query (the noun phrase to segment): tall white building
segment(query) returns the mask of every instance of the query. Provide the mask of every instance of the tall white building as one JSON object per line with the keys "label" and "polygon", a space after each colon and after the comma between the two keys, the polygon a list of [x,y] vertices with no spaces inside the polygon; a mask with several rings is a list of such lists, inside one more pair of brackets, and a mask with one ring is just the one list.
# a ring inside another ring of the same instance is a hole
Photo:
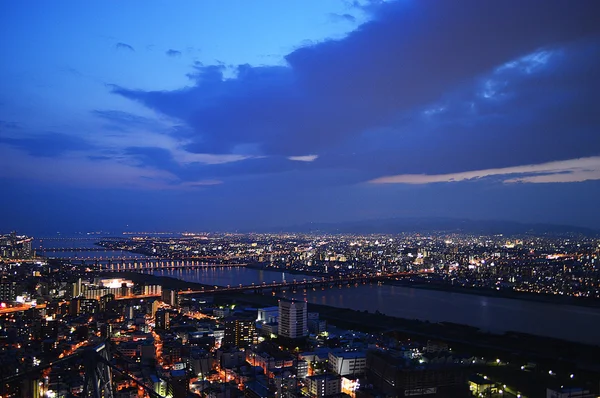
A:
{"label": "tall white building", "polygon": [[293,301],[279,300],[279,311],[278,334],[280,336],[294,339],[304,337],[308,335],[307,310],[307,303],[304,301]]}

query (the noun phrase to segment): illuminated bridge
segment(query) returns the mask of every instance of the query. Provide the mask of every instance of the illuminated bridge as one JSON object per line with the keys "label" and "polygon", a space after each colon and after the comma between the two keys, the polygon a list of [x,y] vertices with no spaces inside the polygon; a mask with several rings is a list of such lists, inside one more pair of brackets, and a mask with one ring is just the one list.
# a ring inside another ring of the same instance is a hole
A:
{"label": "illuminated bridge", "polygon": [[72,264],[88,267],[103,271],[147,271],[169,269],[191,269],[223,267],[242,267],[248,265],[245,263],[218,263],[206,261],[204,258],[184,259],[141,258],[111,258],[105,259],[93,258],[94,259],[71,260]]}
{"label": "illuminated bridge", "polygon": [[260,292],[264,290],[269,290],[276,292],[290,289],[293,291],[297,289],[312,288],[318,287],[322,288],[371,283],[425,274],[429,272],[423,271],[417,272],[406,272],[385,274],[373,275],[369,275],[326,277],[297,280],[278,282],[256,284],[220,287],[216,286],[197,291],[188,290],[179,292],[179,294],[196,294],[203,293],[236,292],[253,291]]}
{"label": "illuminated bridge", "polygon": [[[199,290],[184,290],[177,292],[181,295],[196,295],[222,293],[237,293],[249,291],[253,291],[256,293],[262,293],[266,291],[275,293],[290,290],[294,292],[300,289],[321,288],[330,288],[371,283],[376,283],[430,273],[429,271],[417,271],[413,272],[406,272],[372,275],[349,276],[333,277],[319,277],[288,281],[256,284],[231,286],[217,286],[217,285],[205,287]],[[141,299],[156,297],[161,297],[157,294],[155,295],[135,295],[117,298],[120,300]]]}
{"label": "illuminated bridge", "polygon": [[96,247],[41,247],[35,250],[41,253],[67,252],[106,252],[125,251],[125,249],[116,248]]}

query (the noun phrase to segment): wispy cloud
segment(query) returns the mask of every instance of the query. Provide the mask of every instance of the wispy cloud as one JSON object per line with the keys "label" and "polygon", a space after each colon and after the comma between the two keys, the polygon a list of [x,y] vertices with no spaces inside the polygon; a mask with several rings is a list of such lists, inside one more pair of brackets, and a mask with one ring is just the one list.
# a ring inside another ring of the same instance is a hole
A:
{"label": "wispy cloud", "polygon": [[172,49],[170,49],[166,51],[165,54],[170,57],[180,57],[182,55],[181,51],[176,50]]}
{"label": "wispy cloud", "polygon": [[305,155],[301,156],[289,156],[288,159],[294,161],[308,162],[312,162],[318,158],[318,155]]}
{"label": "wispy cloud", "polygon": [[219,180],[198,180],[200,181],[195,181],[185,182],[179,185],[190,188],[207,186],[224,184],[223,183],[223,181]]}
{"label": "wispy cloud", "polygon": [[247,159],[256,158],[256,156],[245,155],[237,154],[221,154],[199,153],[193,153],[185,151],[177,151],[177,157],[178,161],[184,164],[187,163],[195,163],[210,164],[214,165],[217,164],[222,164],[241,161]]}
{"label": "wispy cloud", "polygon": [[158,125],[157,121],[141,116],[118,110],[94,110],[90,112],[95,116],[96,116],[114,125],[130,128],[133,127],[140,127],[156,129]]}
{"label": "wispy cloud", "polygon": [[40,157],[50,157],[52,158],[61,156],[69,152],[86,151],[94,149],[96,146],[84,138],[75,135],[51,132],[28,135],[22,135],[18,137],[0,137],[0,144],[5,144],[26,152],[33,156]]}
{"label": "wispy cloud", "polygon": [[7,146],[1,149],[3,156],[0,156],[0,178],[57,183],[80,188],[96,188],[100,189],[117,188],[169,191],[188,191],[223,184],[223,181],[217,179],[197,177],[189,180],[183,180],[172,172],[152,167],[141,167],[124,162],[118,158],[105,156],[88,156],[84,154],[66,153],[58,157],[39,157],[28,153],[24,153],[18,149]]}
{"label": "wispy cloud", "polygon": [[130,45],[126,43],[120,42],[118,42],[115,46],[116,49],[118,50],[122,50],[135,51],[135,49]]}
{"label": "wispy cloud", "polygon": [[329,15],[330,19],[334,22],[348,22],[355,23],[357,18],[350,14],[346,13],[344,14],[330,13]]}
{"label": "wispy cloud", "polygon": [[378,184],[424,184],[469,181],[495,176],[505,176],[503,183],[558,183],[579,182],[591,180],[600,180],[600,156],[590,157],[528,165],[461,172],[457,173],[428,175],[424,174],[404,174],[377,178],[368,182]]}

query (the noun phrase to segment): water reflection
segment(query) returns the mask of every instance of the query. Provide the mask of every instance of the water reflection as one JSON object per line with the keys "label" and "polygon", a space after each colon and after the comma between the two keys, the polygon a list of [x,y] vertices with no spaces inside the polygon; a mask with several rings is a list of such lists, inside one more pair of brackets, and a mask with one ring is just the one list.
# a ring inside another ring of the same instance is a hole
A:
{"label": "water reflection", "polygon": [[445,321],[475,326],[490,332],[516,331],[600,345],[600,336],[598,332],[600,325],[600,309],[501,298],[385,285],[362,285],[349,289],[331,289],[293,293],[289,292],[282,293],[283,297],[306,298],[309,303],[313,303],[372,312],[379,311],[388,315],[411,319],[417,319],[435,322]]}
{"label": "water reflection", "polygon": [[167,270],[153,271],[152,274],[158,276],[164,276],[175,277],[186,281],[210,285],[225,286],[251,285],[253,283],[258,285],[264,283],[283,282],[295,280],[310,279],[314,276],[299,274],[291,274],[283,272],[252,269],[243,267],[216,267],[214,268],[209,268],[186,270]]}

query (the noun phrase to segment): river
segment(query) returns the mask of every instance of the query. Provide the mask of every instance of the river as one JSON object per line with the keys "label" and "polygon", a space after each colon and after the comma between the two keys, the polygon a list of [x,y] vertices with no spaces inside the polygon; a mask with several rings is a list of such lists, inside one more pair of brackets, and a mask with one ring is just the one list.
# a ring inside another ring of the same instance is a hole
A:
{"label": "river", "polygon": [[268,283],[279,282],[307,279],[312,279],[314,276],[287,273],[276,271],[271,271],[241,267],[216,267],[212,268],[186,270],[176,269],[153,271],[152,274],[156,276],[163,276],[181,279],[186,281],[210,285],[225,286],[236,286],[240,284],[245,285]]}
{"label": "river", "polygon": [[514,331],[592,344],[600,346],[600,309],[567,305],[560,305],[541,302],[476,295],[387,285],[360,285],[356,287],[348,287],[292,293],[284,292],[280,295],[287,298],[306,299],[310,303],[357,310],[378,311],[387,315],[403,318],[425,320],[432,322],[444,321],[475,326],[485,331],[494,332]]}
{"label": "river", "polygon": [[[600,345],[600,308],[593,308],[477,295],[397,286],[372,284],[338,288],[308,290],[304,291],[279,293],[280,297],[305,299],[310,303],[372,312],[379,311],[387,315],[404,318],[439,322],[444,321],[475,326],[484,331],[495,332],[513,331],[545,336],[591,344]],[[239,267],[231,268],[215,268],[195,270],[174,270],[154,271],[154,275],[171,277],[192,282],[223,286],[280,281],[297,279],[312,278],[312,276],[292,274]]]}

